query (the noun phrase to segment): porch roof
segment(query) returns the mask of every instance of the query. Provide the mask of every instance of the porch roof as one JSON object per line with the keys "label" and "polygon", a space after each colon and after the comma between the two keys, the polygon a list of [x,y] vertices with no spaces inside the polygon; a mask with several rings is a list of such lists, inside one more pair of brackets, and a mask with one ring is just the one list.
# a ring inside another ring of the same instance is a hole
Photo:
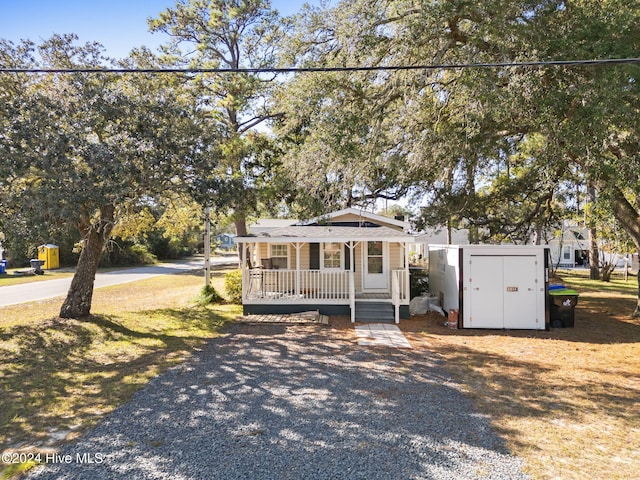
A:
{"label": "porch roof", "polygon": [[254,242],[261,243],[279,243],[300,242],[309,243],[332,242],[361,241],[382,241],[408,243],[414,243],[414,237],[398,230],[383,226],[365,227],[341,226],[333,225],[317,226],[293,225],[286,227],[275,229],[254,236],[236,237],[235,242],[240,243]]}

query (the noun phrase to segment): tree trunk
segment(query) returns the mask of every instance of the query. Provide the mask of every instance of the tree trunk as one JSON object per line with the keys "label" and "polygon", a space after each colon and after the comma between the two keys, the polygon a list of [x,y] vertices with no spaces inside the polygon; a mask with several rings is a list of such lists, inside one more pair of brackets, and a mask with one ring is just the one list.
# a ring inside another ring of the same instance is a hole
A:
{"label": "tree trunk", "polygon": [[593,280],[600,280],[599,261],[599,252],[597,242],[597,231],[595,227],[591,227],[589,230],[590,239],[589,260],[590,276],[589,278]]}
{"label": "tree trunk", "polygon": [[617,188],[613,188],[611,191],[611,202],[614,215],[635,244],[637,250],[640,252],[640,214],[626,198],[622,192]]}
{"label": "tree trunk", "polygon": [[[611,189],[611,202],[614,215],[635,244],[637,250],[640,252],[640,216],[638,212],[631,203],[627,200],[622,191],[617,188]],[[638,292],[637,305],[631,316],[635,318],[640,317],[640,270],[639,268],[638,277],[639,285]]]}
{"label": "tree trunk", "polygon": [[468,228],[468,235],[469,243],[472,244],[479,244],[479,236],[478,227],[475,225],[470,225]]}
{"label": "tree trunk", "polygon": [[604,263],[602,267],[601,276],[602,281],[605,282],[610,282],[611,278],[611,276],[615,268],[615,264],[611,263]]}
{"label": "tree trunk", "polygon": [[72,282],[66,298],[61,308],[59,316],[62,318],[83,319],[90,315],[95,277],[101,254],[113,228],[115,209],[113,205],[107,205],[100,208],[100,219],[80,228],[83,233],[84,243]]}
{"label": "tree trunk", "polygon": [[[589,258],[590,277],[591,280],[600,280],[599,263],[599,254],[597,242],[597,230],[595,226],[589,228],[590,243]],[[587,200],[593,204],[596,202],[596,188],[593,181],[588,182],[587,195]]]}
{"label": "tree trunk", "polygon": [[[234,223],[235,223],[236,236],[247,236],[248,233],[246,223],[246,216],[243,214],[237,216]],[[242,244],[243,248],[239,249],[238,248],[239,264],[242,267],[244,264],[244,260],[247,254],[245,244]]]}
{"label": "tree trunk", "polygon": [[634,312],[631,314],[632,318],[640,318],[640,267],[637,274],[638,287],[638,291],[637,302]]}
{"label": "tree trunk", "polygon": [[542,232],[543,228],[541,223],[537,222],[535,226],[534,239],[533,244],[536,245],[541,245],[542,243]]}

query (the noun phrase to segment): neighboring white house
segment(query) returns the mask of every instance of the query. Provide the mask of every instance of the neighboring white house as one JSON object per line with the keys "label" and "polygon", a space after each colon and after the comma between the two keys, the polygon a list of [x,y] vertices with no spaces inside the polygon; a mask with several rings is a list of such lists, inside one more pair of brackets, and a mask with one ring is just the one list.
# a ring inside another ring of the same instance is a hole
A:
{"label": "neighboring white house", "polygon": [[245,314],[258,313],[290,313],[313,310],[332,315],[350,315],[353,322],[360,318],[396,321],[401,317],[408,318],[410,297],[409,280],[409,247],[415,240],[408,232],[410,227],[408,223],[352,208],[348,208],[313,219],[258,232],[252,227],[253,234],[235,239],[241,250],[250,252],[243,268],[243,309]]}
{"label": "neighboring white house", "polygon": [[[573,221],[565,220],[562,225],[561,234],[557,234],[553,239],[549,240],[548,244],[553,265],[566,268],[583,267],[588,267],[590,245],[591,241],[590,232],[588,228],[584,227]],[[628,266],[632,267],[632,256],[611,252],[603,240],[597,239],[600,261],[621,267],[625,267],[625,258],[626,256]]]}
{"label": "neighboring white house", "polygon": [[563,221],[562,229],[548,242],[552,263],[560,267],[571,268],[581,266],[588,266],[590,243],[590,234],[589,229],[580,226],[574,222],[568,221]]}

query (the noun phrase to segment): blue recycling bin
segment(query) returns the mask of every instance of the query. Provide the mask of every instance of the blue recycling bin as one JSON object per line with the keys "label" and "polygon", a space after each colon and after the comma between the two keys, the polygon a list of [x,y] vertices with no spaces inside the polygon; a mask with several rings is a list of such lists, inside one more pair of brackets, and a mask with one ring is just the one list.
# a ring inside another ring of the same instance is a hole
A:
{"label": "blue recycling bin", "polygon": [[6,274],[6,268],[7,262],[6,260],[2,260],[1,262],[0,260],[0,274]]}

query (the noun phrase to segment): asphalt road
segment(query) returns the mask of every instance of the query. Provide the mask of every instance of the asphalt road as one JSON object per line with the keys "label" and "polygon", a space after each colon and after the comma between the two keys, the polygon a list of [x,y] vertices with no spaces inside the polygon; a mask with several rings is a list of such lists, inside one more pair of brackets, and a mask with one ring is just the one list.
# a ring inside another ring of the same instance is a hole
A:
{"label": "asphalt road", "polygon": [[[94,288],[98,288],[137,281],[161,275],[172,274],[203,268],[204,264],[202,259],[171,262],[154,265],[100,273],[96,274]],[[66,295],[70,286],[72,277],[0,287],[0,307],[42,300]],[[215,257],[210,260],[212,265],[234,264],[238,261],[232,257]]]}

